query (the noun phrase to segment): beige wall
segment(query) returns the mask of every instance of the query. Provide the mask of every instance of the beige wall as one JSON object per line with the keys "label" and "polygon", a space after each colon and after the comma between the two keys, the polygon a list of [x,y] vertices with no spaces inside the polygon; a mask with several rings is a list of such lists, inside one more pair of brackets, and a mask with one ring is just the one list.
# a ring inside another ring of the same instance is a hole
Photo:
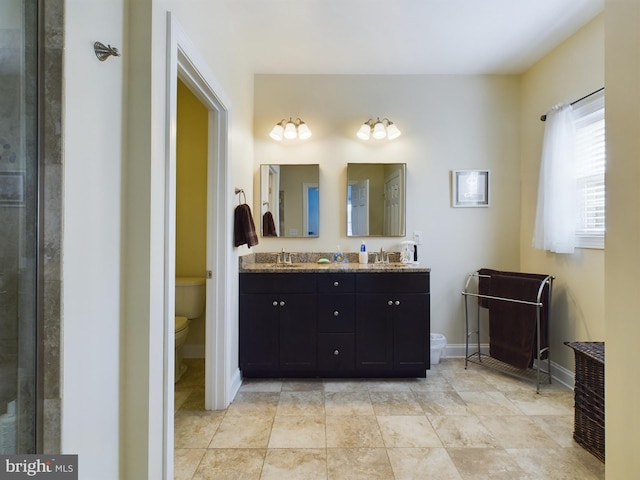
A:
{"label": "beige wall", "polygon": [[640,28],[640,2],[607,0],[605,19],[605,47],[607,157],[607,238],[605,279],[606,349],[605,383],[606,449],[606,477],[611,480],[637,478],[640,471],[640,457],[638,453],[640,424],[638,366],[635,354],[640,336],[640,323],[637,312],[638,298],[638,273],[640,269],[640,198],[638,186],[640,179]]}
{"label": "beige wall", "polygon": [[602,341],[604,337],[604,250],[586,249],[577,249],[574,255],[561,255],[531,248],[532,243],[544,123],[540,121],[540,116],[557,103],[575,100],[604,86],[604,18],[600,15],[541,60],[522,76],[522,103],[520,120],[521,132],[521,233],[520,240],[521,270],[551,274],[555,276],[551,329],[551,353],[553,361],[573,372],[574,367],[573,350],[563,345],[563,341]]}
{"label": "beige wall", "polygon": [[[256,251],[278,251],[283,247],[290,251],[333,251],[339,244],[344,251],[358,252],[362,237],[346,238],[346,208],[347,162],[391,163],[407,163],[407,235],[410,239],[413,231],[422,231],[424,240],[419,250],[420,262],[432,268],[432,292],[431,301],[432,331],[445,334],[450,344],[464,344],[464,322],[461,293],[468,273],[484,266],[516,270],[519,266],[520,188],[519,137],[520,80],[518,76],[475,76],[399,75],[377,76],[339,75],[256,75],[255,80],[254,127],[255,146],[254,189],[259,189],[259,165],[267,163],[318,163],[320,167],[320,237],[311,239],[261,238]],[[450,198],[450,169],[491,169],[491,208],[452,208]],[[357,130],[369,117],[390,118],[404,134],[395,141],[361,141],[356,136]],[[308,124],[314,135],[308,141],[274,142],[267,136],[275,123],[290,116],[299,117]],[[370,250],[399,250],[401,238],[370,237],[366,243]],[[259,205],[254,203],[251,210],[259,212]]]}

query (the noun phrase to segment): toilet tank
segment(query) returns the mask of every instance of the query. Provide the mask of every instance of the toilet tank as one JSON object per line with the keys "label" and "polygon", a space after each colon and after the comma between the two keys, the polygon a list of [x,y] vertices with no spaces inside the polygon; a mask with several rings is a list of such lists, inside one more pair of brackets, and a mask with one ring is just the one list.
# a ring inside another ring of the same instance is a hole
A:
{"label": "toilet tank", "polygon": [[206,295],[205,278],[199,277],[176,277],[175,286],[175,316],[183,316],[192,319],[199,317],[204,311]]}

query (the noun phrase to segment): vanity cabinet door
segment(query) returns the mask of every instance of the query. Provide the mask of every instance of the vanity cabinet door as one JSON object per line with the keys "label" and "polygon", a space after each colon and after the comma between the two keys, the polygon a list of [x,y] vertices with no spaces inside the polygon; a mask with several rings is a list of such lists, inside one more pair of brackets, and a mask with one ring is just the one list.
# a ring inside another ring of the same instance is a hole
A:
{"label": "vanity cabinet door", "polygon": [[425,372],[429,366],[429,356],[430,350],[429,341],[429,294],[403,294],[394,296],[393,314],[392,318],[394,351],[393,366],[394,371],[398,373],[405,372]]}
{"label": "vanity cabinet door", "polygon": [[239,358],[240,368],[246,375],[254,372],[269,373],[277,373],[278,367],[280,306],[274,304],[275,298],[273,294],[240,294],[239,315],[240,320],[239,331]]}
{"label": "vanity cabinet door", "polygon": [[281,303],[279,310],[280,315],[279,322],[279,367],[282,372],[301,372],[314,370],[316,366],[316,294],[290,294],[288,295],[280,295]]}
{"label": "vanity cabinet door", "polygon": [[392,370],[393,360],[392,310],[387,304],[389,296],[382,294],[357,294],[356,299],[356,367],[359,372],[373,374],[386,374]]}
{"label": "vanity cabinet door", "polygon": [[406,376],[425,377],[429,365],[429,342],[430,316],[429,273],[380,273],[378,274],[363,274],[356,279],[356,369],[363,374],[374,375]]}

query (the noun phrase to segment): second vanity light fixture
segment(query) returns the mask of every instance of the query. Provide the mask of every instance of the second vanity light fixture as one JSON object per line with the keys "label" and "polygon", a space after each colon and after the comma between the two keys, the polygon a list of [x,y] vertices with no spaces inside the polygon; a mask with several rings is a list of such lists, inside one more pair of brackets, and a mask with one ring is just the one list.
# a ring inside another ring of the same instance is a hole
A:
{"label": "second vanity light fixture", "polygon": [[294,122],[291,117],[288,121],[283,119],[274,126],[270,133],[270,137],[277,141],[281,141],[283,138],[290,139],[300,138],[302,141],[311,137],[311,132],[307,125],[298,117]]}
{"label": "second vanity light fixture", "polygon": [[386,137],[390,140],[392,140],[400,136],[401,132],[393,122],[386,118],[381,119],[378,116],[377,120],[369,119],[361,126],[357,133],[357,137],[363,140],[368,140],[372,135],[374,139],[382,139]]}

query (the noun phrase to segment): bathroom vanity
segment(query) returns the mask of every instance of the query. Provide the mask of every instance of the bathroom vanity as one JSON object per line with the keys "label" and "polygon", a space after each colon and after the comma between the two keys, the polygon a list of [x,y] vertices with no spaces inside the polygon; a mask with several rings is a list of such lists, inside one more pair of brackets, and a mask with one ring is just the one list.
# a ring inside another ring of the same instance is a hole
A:
{"label": "bathroom vanity", "polygon": [[430,306],[429,269],[413,265],[333,264],[298,263],[290,266],[255,263],[241,268],[239,302],[240,324],[240,368],[244,377],[425,377],[430,364],[429,357]]}

